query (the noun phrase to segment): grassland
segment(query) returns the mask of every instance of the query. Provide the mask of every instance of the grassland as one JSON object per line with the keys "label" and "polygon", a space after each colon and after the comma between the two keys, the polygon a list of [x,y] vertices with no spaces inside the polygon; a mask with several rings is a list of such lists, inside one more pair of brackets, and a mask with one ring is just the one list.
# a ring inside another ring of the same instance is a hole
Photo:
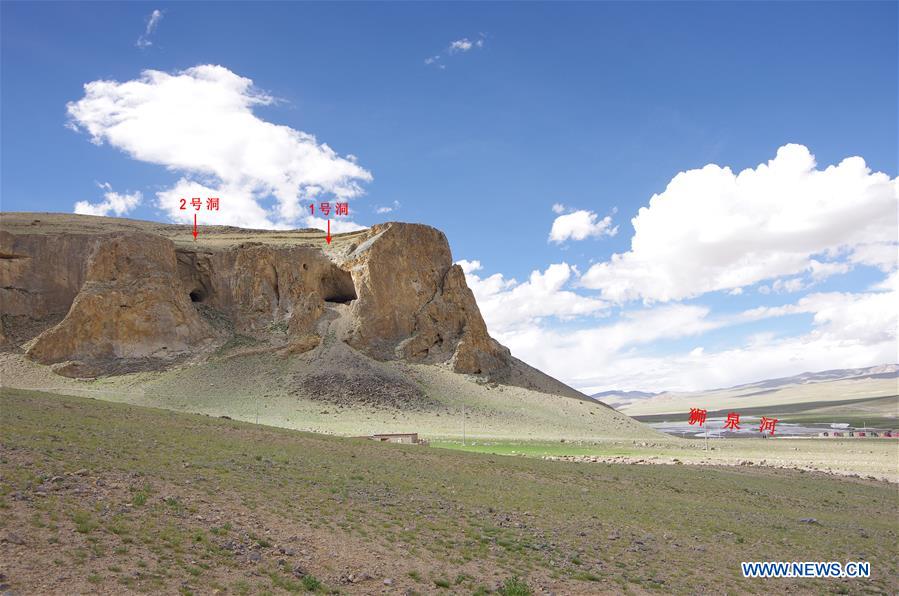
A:
{"label": "grassland", "polygon": [[[175,593],[271,593],[295,592],[392,593],[512,593],[515,585],[561,594],[606,592],[657,593],[732,592],[897,593],[897,497],[895,484],[779,469],[577,464],[410,446],[386,445],[110,402],[7,389],[0,392],[3,431],[0,449],[0,552],[5,580],[18,593],[57,593],[143,591]],[[870,560],[873,578],[865,580],[744,580],[739,573],[740,560]]]}
{"label": "grassland", "polygon": [[681,464],[711,466],[741,466],[758,465],[848,476],[860,476],[899,483],[899,442],[894,439],[850,439],[782,438],[766,440],[758,439],[713,439],[707,444],[700,439],[669,439],[660,441],[567,441],[563,442],[525,441],[468,441],[465,446],[458,440],[435,441],[432,446],[469,452],[514,456],[544,458],[591,458],[610,463],[637,463],[649,465]]}

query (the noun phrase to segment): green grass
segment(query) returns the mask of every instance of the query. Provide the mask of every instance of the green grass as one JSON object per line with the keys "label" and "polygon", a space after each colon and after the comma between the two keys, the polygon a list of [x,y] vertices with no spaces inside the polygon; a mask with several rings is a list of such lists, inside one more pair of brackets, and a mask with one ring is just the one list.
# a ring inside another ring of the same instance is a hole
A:
{"label": "green grass", "polygon": [[530,596],[532,592],[527,583],[517,577],[514,577],[506,580],[498,591],[501,596]]}
{"label": "green grass", "polygon": [[[846,474],[869,475],[899,481],[899,470],[895,464],[899,451],[899,442],[888,439],[867,440],[818,438],[779,438],[775,440],[742,439],[712,439],[707,450],[703,440],[649,441],[606,441],[600,440],[548,441],[469,441],[464,447],[460,441],[432,441],[430,447],[475,453],[534,458],[569,456],[594,456],[607,459],[626,458],[637,461],[664,458],[671,463],[675,459],[685,463],[713,463],[717,461],[732,465],[746,459],[757,464],[765,461],[779,465],[814,470],[829,470]],[[858,458],[857,453],[865,453],[865,458]]]}
{"label": "green grass", "polygon": [[[23,560],[50,573],[97,583],[96,592],[119,592],[134,560],[145,562],[131,590],[176,593],[183,584],[196,593],[211,593],[219,583],[234,593],[325,591],[339,580],[326,557],[315,562],[314,574],[296,580],[275,564],[279,542],[253,528],[208,521],[208,511],[229,503],[245,503],[246,511],[269,525],[286,524],[292,534],[334,536],[366,553],[373,543],[403,565],[396,582],[426,592],[441,589],[471,593],[505,576],[500,594],[529,594],[529,586],[551,584],[555,593],[628,592],[769,592],[769,582],[743,580],[738,563],[751,560],[869,560],[875,573],[870,580],[781,580],[778,591],[819,592],[840,589],[892,593],[899,570],[895,545],[899,528],[895,485],[759,467],[733,468],[583,464],[545,461],[533,456],[546,449],[597,449],[605,446],[550,443],[499,445],[531,458],[397,445],[320,435],[95,400],[2,389],[3,442],[0,446],[0,493],[24,513],[0,509],[0,527],[9,531],[19,523],[30,532],[51,532],[50,523],[60,524],[59,536],[75,541],[64,548],[46,543]],[[82,495],[64,492],[51,498],[12,501],[11,495],[33,491],[43,477],[62,475],[85,467],[91,478],[129,478],[119,502],[95,502]],[[254,531],[260,532],[246,545],[266,549],[261,578],[233,580],[234,555],[217,545]],[[18,593],[37,592],[37,587],[13,586]],[[148,495],[140,507],[134,502],[139,490]],[[799,523],[805,517],[816,517],[818,524]],[[88,571],[116,567],[123,573]],[[34,513],[49,527],[34,526]],[[16,578],[16,566],[3,571]],[[498,448],[476,445],[471,450]]]}
{"label": "green grass", "polygon": [[305,590],[311,592],[318,591],[322,589],[322,585],[320,581],[313,576],[307,575],[302,578],[301,583]]}
{"label": "green grass", "polygon": [[93,517],[90,512],[85,511],[77,511],[72,514],[72,520],[75,525],[75,530],[80,533],[84,534],[88,534],[98,527],[98,522]]}

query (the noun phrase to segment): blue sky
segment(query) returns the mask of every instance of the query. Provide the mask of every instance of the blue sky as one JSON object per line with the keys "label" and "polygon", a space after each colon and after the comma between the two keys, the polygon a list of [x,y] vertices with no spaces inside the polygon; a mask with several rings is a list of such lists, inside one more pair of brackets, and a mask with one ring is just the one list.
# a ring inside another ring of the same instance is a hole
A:
{"label": "blue sky", "polygon": [[[897,136],[897,5],[893,3],[337,3],[2,3],[2,210],[73,211],[78,202],[91,211],[168,222],[174,197],[189,190],[208,189],[221,194],[223,222],[299,226],[321,224],[301,217],[309,198],[349,197],[352,221],[359,225],[395,220],[429,223],[445,231],[495,335],[521,357],[583,389],[698,389],[816,368],[871,365],[896,360],[895,307],[879,307],[895,291]],[[221,150],[219,133],[251,148],[293,142],[266,122],[313,135],[289,150],[318,156],[321,173],[293,159],[274,174],[256,158]],[[171,77],[140,85],[139,102],[185,113],[160,123],[135,110],[133,127],[114,127],[105,100],[126,97],[147,69]],[[717,173],[700,169],[712,163],[737,173],[777,159],[786,175],[769,168],[728,199]],[[229,99],[209,113],[209,127],[194,126],[204,97]],[[680,172],[697,171],[679,191],[668,186]],[[856,155],[867,165],[825,172]],[[637,236],[632,221],[642,206],[648,213]],[[86,83],[116,82],[88,93]],[[556,221],[559,242],[549,241]]]}

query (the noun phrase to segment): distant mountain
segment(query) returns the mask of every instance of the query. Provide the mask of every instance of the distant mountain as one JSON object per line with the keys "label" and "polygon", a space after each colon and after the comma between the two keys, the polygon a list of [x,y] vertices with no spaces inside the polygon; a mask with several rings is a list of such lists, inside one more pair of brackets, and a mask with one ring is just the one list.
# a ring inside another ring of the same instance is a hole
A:
{"label": "distant mountain", "polygon": [[664,392],[643,397],[638,396],[642,392],[606,392],[602,401],[631,416],[649,415],[687,411],[692,407],[700,407],[712,410],[733,407],[749,407],[868,398],[895,395],[899,394],[899,364],[885,364],[866,368],[838,369],[815,372],[806,372],[793,376],[765,380],[723,388],[691,392]]}
{"label": "distant mountain", "polygon": [[638,391],[625,391],[609,390],[590,395],[592,398],[616,409],[620,409],[636,402],[653,397],[659,394],[655,393]]}
{"label": "distant mountain", "polygon": [[899,364],[884,364],[872,367],[851,369],[836,369],[817,372],[805,372],[798,375],[767,380],[733,386],[725,389],[737,389],[753,387],[769,389],[792,385],[849,379],[882,379],[899,378]]}
{"label": "distant mountain", "polygon": [[647,398],[658,394],[657,393],[634,391],[618,391],[612,390],[593,394],[590,396],[596,399],[600,399],[611,396],[618,396],[626,398]]}

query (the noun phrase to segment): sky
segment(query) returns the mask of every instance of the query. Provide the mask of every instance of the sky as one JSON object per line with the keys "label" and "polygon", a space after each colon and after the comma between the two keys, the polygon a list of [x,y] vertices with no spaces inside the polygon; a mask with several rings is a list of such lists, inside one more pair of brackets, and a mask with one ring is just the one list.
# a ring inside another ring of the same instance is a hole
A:
{"label": "sky", "polygon": [[896,2],[550,3],[41,3],[3,2],[0,6],[0,202],[4,211],[52,211],[188,222],[194,212],[180,209],[180,197],[219,197],[219,211],[200,210],[197,221],[262,228],[325,227],[319,203],[348,202],[350,215],[330,218],[335,232],[391,221],[421,222],[444,230],[493,335],[520,358],[582,390],[699,390],[809,371],[897,363],[899,192],[897,173],[897,8]]}

